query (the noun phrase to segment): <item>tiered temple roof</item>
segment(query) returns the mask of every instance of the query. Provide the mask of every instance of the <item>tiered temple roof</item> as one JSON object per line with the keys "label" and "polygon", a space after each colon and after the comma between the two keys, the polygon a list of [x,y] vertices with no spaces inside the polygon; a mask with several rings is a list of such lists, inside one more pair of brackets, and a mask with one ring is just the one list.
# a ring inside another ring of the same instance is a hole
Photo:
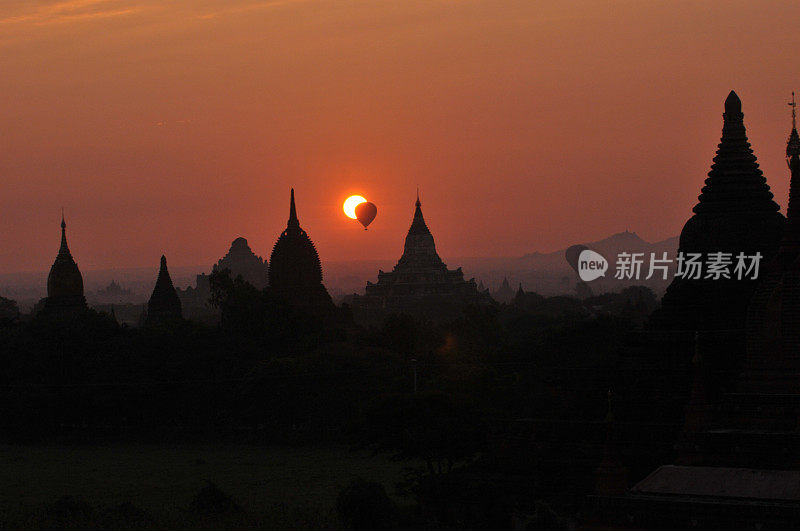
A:
{"label": "tiered temple roof", "polygon": [[457,317],[465,304],[487,302],[489,297],[478,292],[474,279],[466,280],[460,267],[454,270],[449,270],[436,251],[434,239],[423,217],[420,200],[417,195],[413,219],[405,239],[404,252],[391,272],[379,271],[377,283],[367,282],[364,296],[355,298],[353,303],[356,316],[362,321],[374,321],[392,313],[406,313],[434,319]]}
{"label": "tiered temple roof", "polygon": [[182,320],[182,312],[181,303],[176,292],[167,268],[167,262],[165,256],[161,256],[160,269],[156,283],[152,294],[148,302],[146,324],[151,325],[171,324]]}
{"label": "tiered temple roof", "polygon": [[61,230],[61,242],[58,254],[50,270],[47,281],[47,297],[44,307],[44,311],[50,313],[55,312],[57,313],[83,309],[87,307],[84,295],[84,288],[82,276],[79,269],[72,256],[68,247],[65,230],[66,224],[62,213]]}
{"label": "tiered temple roof", "polygon": [[[716,155],[692,216],[685,225],[680,236],[679,253],[702,253],[705,260],[708,253],[724,252],[736,255],[742,252],[749,256],[759,252],[767,260],[775,255],[782,232],[784,220],[756,160],[746,135],[740,98],[732,91],[725,101],[722,136]],[[662,328],[707,330],[711,329],[744,328],[746,308],[756,282],[750,279],[736,280],[685,279],[676,278],[669,287],[662,301],[662,309],[653,316],[652,325]]]}

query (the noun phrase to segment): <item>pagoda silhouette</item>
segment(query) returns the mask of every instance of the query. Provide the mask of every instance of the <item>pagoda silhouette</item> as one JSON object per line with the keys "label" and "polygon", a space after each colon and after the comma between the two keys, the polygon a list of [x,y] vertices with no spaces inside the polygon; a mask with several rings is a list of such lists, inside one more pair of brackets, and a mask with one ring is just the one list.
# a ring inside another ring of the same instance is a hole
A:
{"label": "pagoda silhouette", "polygon": [[792,128],[786,150],[786,154],[791,176],[785,228],[776,257],[764,267],[762,278],[748,308],[747,329],[747,354],[744,360],[743,388],[749,392],[763,392],[800,394],[800,141],[796,126],[795,102],[792,98],[793,113]]}
{"label": "pagoda silhouette", "polygon": [[356,320],[365,323],[378,323],[388,314],[407,314],[434,320],[457,318],[461,314],[465,305],[491,302],[488,294],[479,292],[474,279],[465,280],[461,267],[451,271],[437,254],[434,239],[423,217],[418,193],[413,219],[405,239],[403,254],[391,272],[378,271],[378,283],[366,282],[365,295],[353,297],[353,310]]}
{"label": "pagoda silhouette", "polygon": [[[680,235],[679,253],[702,253],[704,261],[708,254],[720,252],[731,253],[734,258],[740,253],[750,256],[761,253],[763,264],[775,255],[783,229],[784,219],[759,166],[747,138],[741,101],[732,90],[725,101],[722,136],[707,179],[693,210],[694,214],[686,223]],[[652,327],[664,329],[705,330],[744,329],[747,305],[758,281],[748,278],[737,280],[733,275],[731,279],[688,279],[676,277],[668,288],[662,301],[662,308],[654,314],[651,320]]]}
{"label": "pagoda silhouette", "polygon": [[154,289],[147,305],[147,313],[145,321],[145,325],[150,326],[174,324],[182,320],[182,311],[181,302],[176,292],[167,267],[166,257],[162,254],[160,262],[160,268]]}
{"label": "pagoda silhouette", "polygon": [[248,244],[247,238],[239,237],[234,239],[227,254],[218,261],[213,267],[213,271],[221,271],[227,269],[231,272],[231,277],[234,279],[241,275],[243,280],[249,283],[258,289],[262,289],[268,285],[268,263],[254,253]]}
{"label": "pagoda silhouette", "polygon": [[273,248],[269,261],[269,287],[273,294],[295,307],[314,314],[330,312],[335,309],[331,298],[322,282],[323,278],[321,263],[316,248],[306,232],[300,226],[295,203],[294,188],[290,193],[290,209],[287,227],[280,235]]}
{"label": "pagoda silhouette", "polygon": [[47,294],[42,311],[46,314],[65,314],[78,312],[87,309],[87,304],[84,294],[84,287],[82,275],[68,248],[66,233],[66,224],[62,211],[61,230],[61,244],[56,258],[49,272],[47,282]]}
{"label": "pagoda silhouette", "polygon": [[[795,529],[800,519],[800,429],[800,237],[800,142],[794,117],[786,153],[790,171],[790,187],[785,225],[781,232],[768,190],[744,144],[738,100],[733,92],[726,102],[726,130],[713,171],[696,210],[699,221],[688,223],[681,238],[681,247],[703,243],[707,248],[734,244],[731,239],[737,232],[743,239],[741,246],[754,246],[758,233],[767,241],[762,252],[772,250],[757,280],[743,288],[734,287],[726,294],[699,286],[700,295],[716,295],[707,310],[725,310],[715,305],[725,302],[735,306],[726,314],[732,321],[724,328],[695,331],[694,350],[683,432],[676,446],[675,462],[661,466],[629,489],[600,490],[590,498],[596,521],[616,524],[616,528],[632,528]],[[679,312],[683,303],[688,312],[698,311],[702,304],[673,288],[666,310]],[[751,233],[744,230],[742,220],[734,221],[737,215],[755,224]],[[717,224],[724,218],[732,222],[729,232]],[[699,320],[700,325],[720,326],[717,321]],[[708,230],[704,241],[698,227]],[[740,321],[743,307],[747,318]],[[736,215],[734,205],[743,207]]]}

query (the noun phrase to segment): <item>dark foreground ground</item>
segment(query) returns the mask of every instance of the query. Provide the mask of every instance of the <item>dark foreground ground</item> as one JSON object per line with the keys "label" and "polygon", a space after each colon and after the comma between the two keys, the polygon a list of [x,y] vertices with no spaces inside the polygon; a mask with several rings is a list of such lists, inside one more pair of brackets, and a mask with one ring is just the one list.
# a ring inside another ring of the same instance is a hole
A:
{"label": "dark foreground ground", "polygon": [[[346,446],[286,447],[240,445],[176,444],[115,444],[70,446],[38,445],[28,446],[0,445],[0,522],[0,528],[38,528],[42,527],[73,528],[289,528],[300,529],[339,528],[334,505],[339,491],[356,476],[381,483],[397,505],[403,506],[404,500],[393,495],[395,482],[403,478],[403,468],[409,465],[365,452],[350,452]],[[202,507],[198,513],[195,496],[210,481],[231,498],[241,509],[216,511],[214,507]]]}

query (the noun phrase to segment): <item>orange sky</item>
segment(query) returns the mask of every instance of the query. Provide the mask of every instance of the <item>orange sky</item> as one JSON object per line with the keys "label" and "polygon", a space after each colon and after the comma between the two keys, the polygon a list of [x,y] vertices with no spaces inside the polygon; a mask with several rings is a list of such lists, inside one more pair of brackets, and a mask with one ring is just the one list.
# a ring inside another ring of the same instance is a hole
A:
{"label": "orange sky", "polygon": [[[1,221],[0,272],[48,269],[58,251],[60,206],[66,207],[70,245],[81,269],[153,266],[164,251],[173,265],[211,264],[226,252],[233,237],[246,236],[257,253],[266,257],[288,217],[288,189],[295,186],[301,224],[314,240],[323,260],[398,257],[412,216],[415,187],[421,187],[423,209],[443,257],[507,255],[552,250],[629,229],[652,241],[676,235],[690,214],[720,137],[723,100],[732,87],[741,97],[750,139],[779,204],[786,203],[788,174],[782,153],[789,130],[789,92],[800,87],[796,57],[800,49],[800,4],[796,1],[643,0],[403,1],[294,0],[5,0],[0,7],[0,198]],[[360,193],[378,205],[379,215],[367,233],[342,214],[341,201],[351,193]]]}

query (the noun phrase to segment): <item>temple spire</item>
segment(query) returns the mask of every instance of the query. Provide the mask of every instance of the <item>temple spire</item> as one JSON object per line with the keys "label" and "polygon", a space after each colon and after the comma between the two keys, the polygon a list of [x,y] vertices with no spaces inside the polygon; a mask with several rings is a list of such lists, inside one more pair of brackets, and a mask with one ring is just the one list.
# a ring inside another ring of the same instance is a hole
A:
{"label": "temple spire", "polygon": [[299,221],[297,215],[295,203],[294,193],[294,189],[292,187],[290,195],[290,213],[287,228],[290,229],[299,230],[300,228]]}
{"label": "temple spire", "polygon": [[148,302],[146,324],[150,325],[161,324],[174,323],[181,320],[182,316],[182,312],[181,303],[173,284],[168,270],[166,257],[162,255],[160,261],[160,270],[151,296]]}
{"label": "temple spire", "polygon": [[405,266],[413,262],[418,266],[423,262],[432,267],[442,267],[443,263],[438,255],[436,251],[434,239],[424,219],[421,209],[421,204],[418,192],[417,194],[414,213],[411,225],[406,236],[403,254],[398,262],[398,267],[402,265]]}
{"label": "temple spire", "polygon": [[792,100],[788,104],[792,109],[792,128],[786,150],[787,162],[790,169],[790,183],[786,214],[786,226],[781,244],[781,249],[784,253],[789,248],[796,252],[800,250],[800,212],[797,211],[800,207],[800,140],[796,127],[796,111],[797,103],[795,99],[795,92],[792,91]]}
{"label": "temple spire", "polygon": [[59,252],[59,254],[67,255],[71,254],[70,253],[67,242],[65,230],[66,226],[63,207],[62,206],[62,210],[61,231],[62,229],[61,242]]}
{"label": "temple spire", "polygon": [[789,139],[787,143],[786,153],[787,161],[790,165],[790,159],[795,155],[800,155],[800,136],[798,136],[796,125],[796,113],[797,103],[795,99],[795,93],[793,90],[792,95],[792,101],[787,104],[792,107],[792,128]]}
{"label": "temple spire", "polygon": [[796,248],[800,248],[800,210],[800,179],[800,155],[795,153],[790,157],[789,164],[791,172],[788,203],[786,217],[787,219],[785,232],[782,244],[784,248],[788,245],[792,245]]}
{"label": "temple spire", "polygon": [[421,202],[419,198],[419,191],[417,191],[417,196],[415,204],[415,210],[411,226],[409,230],[409,235],[413,234],[417,234],[430,235],[430,232],[425,222],[421,209]]}
{"label": "temple spire", "polygon": [[175,290],[168,270],[166,257],[162,254],[160,261],[160,267],[159,272],[154,290],[154,295],[159,294],[163,294],[163,291]]}
{"label": "temple spire", "polygon": [[780,209],[773,200],[773,196],[760,169],[747,137],[742,110],[742,102],[735,92],[731,91],[725,101],[724,108],[722,136],[712,166],[699,197],[699,201],[693,210],[697,214],[722,214],[747,211],[776,212]]}
{"label": "temple spire", "polygon": [[86,307],[86,302],[84,296],[82,275],[69,250],[66,237],[66,224],[62,207],[61,233],[61,241],[58,253],[48,275],[47,284],[47,297],[44,310],[57,312],[79,310]]}
{"label": "temple spire", "polygon": [[741,100],[735,92],[736,91],[731,90],[725,101],[725,113],[728,118],[735,119],[742,113],[742,104]]}

